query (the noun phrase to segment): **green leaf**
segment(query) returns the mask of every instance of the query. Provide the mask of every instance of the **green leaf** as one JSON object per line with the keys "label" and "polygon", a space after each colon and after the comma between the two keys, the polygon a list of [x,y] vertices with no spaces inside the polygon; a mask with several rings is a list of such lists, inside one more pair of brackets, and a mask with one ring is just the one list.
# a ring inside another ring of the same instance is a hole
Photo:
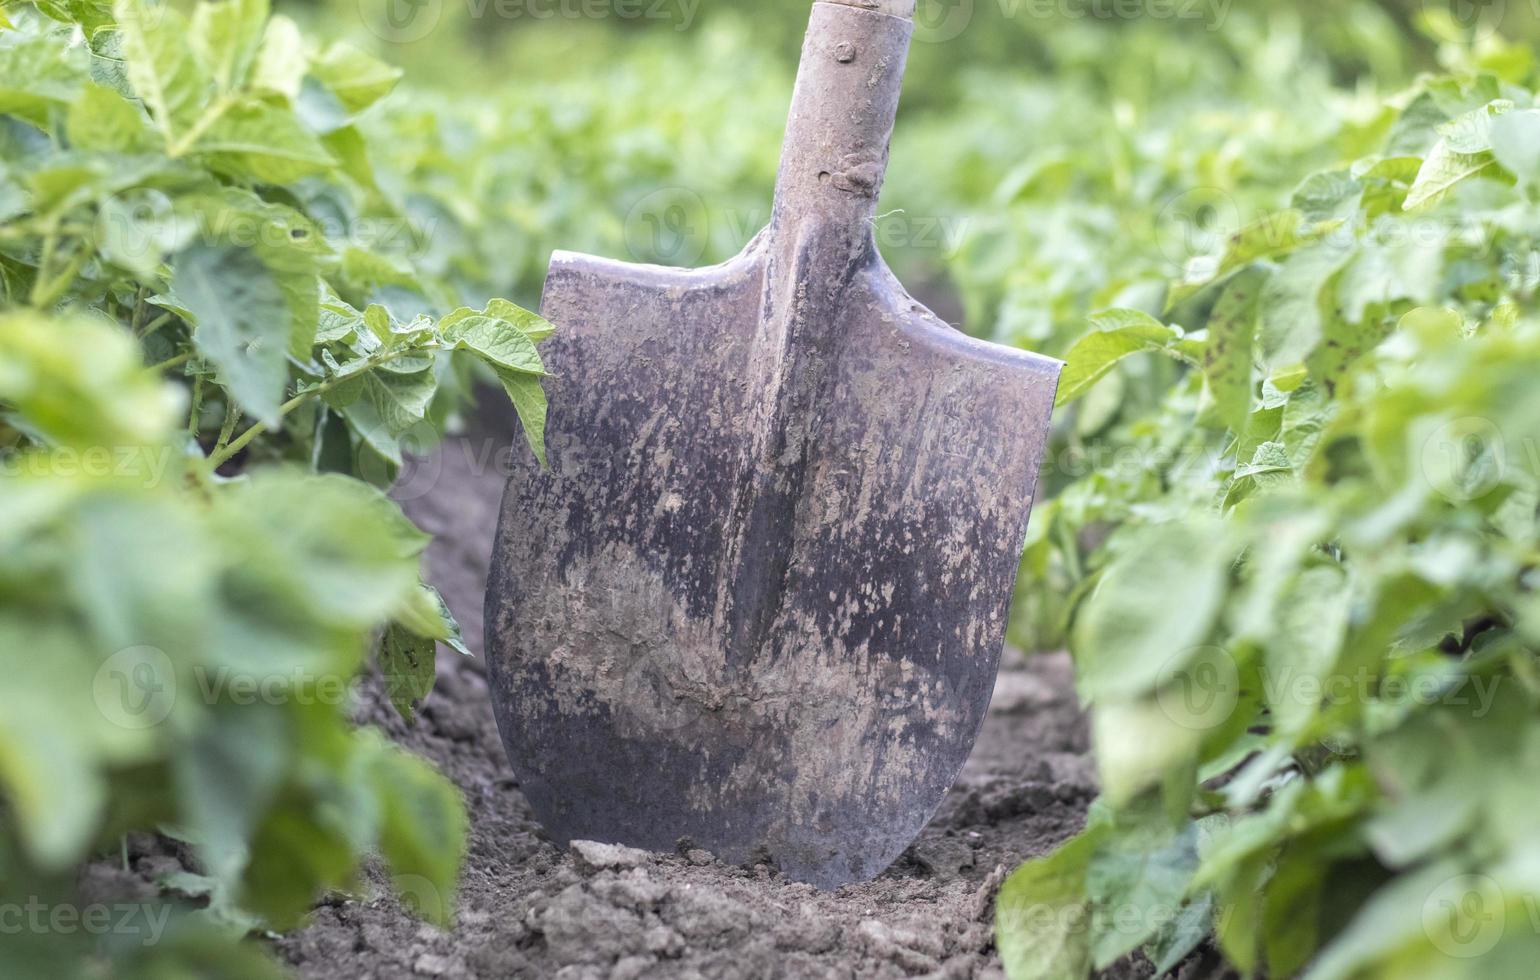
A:
{"label": "green leaf", "polygon": [[1260,328],[1258,334],[1258,354],[1265,367],[1274,370],[1302,362],[1319,343],[1323,332],[1324,304],[1329,301],[1323,294],[1328,283],[1353,256],[1357,248],[1356,242],[1335,238],[1300,249],[1283,262],[1265,285],[1260,303]]}
{"label": "green leaf", "polygon": [[257,56],[269,10],[267,0],[206,0],[195,7],[189,41],[205,75],[211,78],[218,89],[226,93],[244,87]]}
{"label": "green leaf", "polygon": [[350,44],[339,42],[329,46],[315,59],[310,71],[334,93],[349,113],[357,113],[373,104],[392,90],[402,76],[402,70],[386,64]]}
{"label": "green leaf", "polygon": [[1228,719],[1222,716],[1210,718],[1216,707],[1222,712],[1229,706],[1224,687],[1209,691],[1206,676],[1199,675],[1192,692],[1183,689],[1182,663],[1178,662],[1166,672],[1176,679],[1161,696],[1128,700],[1104,699],[1093,705],[1091,721],[1099,777],[1105,799],[1114,807],[1127,807],[1147,791],[1161,785],[1173,773],[1182,774],[1190,784],[1189,767],[1194,763],[1206,732]]}
{"label": "green leaf", "polygon": [[167,438],[183,407],[184,399],[177,390],[163,383],[155,373],[144,368],[138,347],[127,332],[97,318],[78,315],[56,319],[26,312],[0,314],[0,399],[15,409],[30,429],[56,445],[78,448],[158,445]]}
{"label": "green leaf", "polygon": [[431,586],[423,584],[395,614],[395,621],[418,636],[442,642],[464,655],[470,655],[464,644],[460,629],[441,594]]}
{"label": "green leaf", "polygon": [[179,219],[172,199],[157,190],[145,190],[116,195],[107,199],[98,207],[97,230],[100,252],[105,259],[146,279],[152,279],[159,275],[161,266],[167,255],[181,248],[193,229]]}
{"label": "green leaf", "polygon": [[437,384],[433,371],[423,371],[407,374],[372,369],[340,385],[325,396],[328,402],[340,411],[353,430],[386,459],[399,465],[402,461],[400,439],[415,426],[423,424]]}
{"label": "green leaf", "polygon": [[1091,322],[1094,329],[1075,343],[1066,356],[1066,363],[1057,394],[1056,405],[1064,405],[1079,397],[1123,359],[1132,354],[1147,351],[1172,352],[1173,345],[1183,336],[1179,330],[1163,325],[1147,314],[1137,310],[1115,309],[1092,316]]}
{"label": "green leaf", "polygon": [[136,95],[143,101],[169,148],[190,127],[201,112],[208,95],[210,81],[193,55],[187,42],[190,27],[180,13],[163,4],[150,4],[142,0],[116,0],[113,10],[121,36],[126,76]]}
{"label": "green leaf", "polygon": [[1085,830],[1045,856],[1028,861],[1015,870],[1002,885],[996,901],[996,944],[1007,976],[1013,980],[1082,980],[1090,975],[1091,963],[1086,885],[1086,877],[1094,851],[1108,833],[1105,825],[1094,820]]}
{"label": "green leaf", "polygon": [[486,316],[503,319],[515,325],[537,344],[552,334],[555,329],[553,325],[537,314],[518,306],[510,301],[499,299],[492,299],[487,305],[484,312]]}
{"label": "green leaf", "polygon": [[269,424],[276,424],[288,379],[287,346],[289,335],[289,312],[281,287],[254,250],[236,246],[194,244],[173,259],[172,290],[178,300],[195,318],[194,342],[200,352],[219,368],[230,390],[246,411]]}
{"label": "green leaf", "polygon": [[1305,360],[1312,378],[1324,385],[1328,393],[1335,393],[1336,387],[1351,366],[1385,339],[1391,332],[1393,324],[1376,314],[1372,308],[1362,311],[1363,319],[1354,319],[1335,302],[1337,290],[1330,285],[1322,292],[1321,341]]}
{"label": "green leaf", "polygon": [[212,167],[261,182],[283,184],[331,169],[336,163],[317,137],[304,128],[292,112],[265,102],[248,102],[231,107],[194,144],[195,152],[209,156]]}
{"label": "green leaf", "polygon": [[1319,948],[1322,914],[1322,892],[1325,887],[1327,856],[1306,852],[1288,852],[1280,860],[1272,878],[1267,884],[1262,924],[1263,954],[1271,976],[1297,976]]}
{"label": "green leaf", "polygon": [[1153,964],[1157,976],[1164,976],[1172,972],[1200,945],[1212,935],[1214,911],[1212,893],[1204,892],[1193,900],[1181,906],[1177,914],[1145,947],[1146,958]]}
{"label": "green leaf", "polygon": [[13,32],[0,33],[0,114],[10,114],[42,126],[47,126],[51,112],[72,104],[79,95],[86,80],[86,71],[78,50],[63,46],[53,34],[19,35]]}
{"label": "green leaf", "polygon": [[264,201],[249,192],[228,188],[218,193],[191,195],[177,200],[178,208],[207,238],[253,249],[278,283],[288,310],[288,355],[297,362],[309,363],[319,315],[320,285],[316,270],[327,248],[319,228],[292,208]]}
{"label": "green leaf", "polygon": [[298,99],[308,64],[305,54],[305,43],[297,25],[287,17],[278,14],[268,21],[259,46],[251,74],[250,85],[252,90],[274,92],[285,96],[291,103]]}
{"label": "green leaf", "polygon": [[381,638],[377,655],[387,695],[403,719],[409,722],[413,721],[415,705],[431,692],[435,678],[435,655],[436,645],[434,639],[418,635],[409,627],[392,622],[385,630]]}
{"label": "green leaf", "polygon": [[374,791],[383,815],[379,844],[392,873],[396,891],[414,911],[436,925],[447,926],[453,917],[459,865],[465,849],[467,829],[462,801],[455,787],[421,760],[393,746],[377,743],[370,768]]}
{"label": "green leaf", "polygon": [[1359,209],[1364,188],[1362,183],[1345,170],[1338,170],[1317,173],[1306,179],[1295,192],[1291,204],[1310,222],[1351,219]]}
{"label": "green leaf", "polygon": [[1188,522],[1159,525],[1141,530],[1107,569],[1081,611],[1075,626],[1072,645],[1080,688],[1089,698],[1134,697],[1154,691],[1163,678],[1199,652],[1197,647],[1206,641],[1225,594],[1230,555],[1222,530],[1209,520],[1196,517]]}
{"label": "green leaf", "polygon": [[1091,941],[1093,964],[1098,970],[1106,968],[1157,934],[1166,921],[1164,916],[1181,905],[1198,862],[1196,825],[1187,823],[1174,833],[1164,816],[1119,814],[1114,825],[1116,832],[1100,843],[1087,865],[1085,888],[1091,899],[1093,933]]}
{"label": "green leaf", "polygon": [[1268,641],[1266,663],[1269,669],[1266,683],[1270,709],[1280,729],[1290,735],[1304,730],[1319,708],[1325,691],[1331,690],[1328,680],[1334,673],[1346,633],[1352,593],[1344,573],[1334,565],[1317,565],[1305,570],[1284,591],[1276,611],[1275,633]]}
{"label": "green leaf", "polygon": [[[1445,892],[1457,922],[1461,917],[1502,914],[1482,897],[1476,902],[1461,902],[1467,897],[1457,888],[1450,890],[1449,884],[1473,879],[1455,862],[1447,859],[1395,879],[1375,893],[1351,921],[1326,947],[1304,975],[1307,980],[1343,980],[1363,976],[1431,976],[1434,964],[1448,961],[1447,955],[1432,946],[1433,938],[1455,939],[1441,930],[1463,930],[1466,943],[1478,938],[1485,923],[1479,918],[1448,927],[1435,915],[1446,911],[1436,904]],[[1410,972],[1368,971],[1377,964],[1388,964],[1392,957]],[[1429,929],[1437,921],[1439,932]],[[1459,948],[1462,943],[1456,942],[1449,948]]]}
{"label": "green leaf", "polygon": [[1540,110],[1512,111],[1496,118],[1491,124],[1490,137],[1492,151],[1497,162],[1520,180],[1531,185],[1540,183]]}
{"label": "green leaf", "polygon": [[547,414],[547,399],[538,376],[510,371],[497,366],[494,370],[513,404],[517,413],[527,442],[542,468],[548,468],[544,438]]}
{"label": "green leaf", "polygon": [[[218,706],[184,751],[177,756],[174,774],[182,824],[194,835],[203,867],[215,878],[234,886],[247,861],[249,840],[275,796],[290,760],[286,751],[285,720],[280,705],[226,703]],[[206,692],[230,696],[228,691],[219,691],[219,682],[227,679],[220,673],[203,679]],[[269,679],[246,673],[244,677],[265,682]]]}
{"label": "green leaf", "polygon": [[450,321],[446,327],[441,320],[440,329],[446,341],[455,348],[471,351],[492,367],[512,373],[520,372],[532,375],[545,375],[545,370],[534,343],[526,333],[507,320],[483,315],[474,315]]}
{"label": "green leaf", "polygon": [[1458,184],[1496,170],[1497,162],[1490,151],[1485,150],[1475,153],[1462,153],[1454,148],[1447,137],[1436,143],[1425,159],[1403,205],[1408,212],[1428,207],[1441,199]]}
{"label": "green leaf", "polygon": [[95,84],[87,84],[69,107],[66,128],[71,145],[78,149],[125,153],[142,153],[151,149],[156,141],[146,118],[137,107],[112,90]]}
{"label": "green leaf", "polygon": [[[1293,209],[1266,215],[1234,233],[1228,241],[1226,251],[1217,272],[1221,275],[1259,260],[1291,251],[1303,241],[1300,227],[1303,216],[1300,210]],[[1307,197],[1304,203],[1314,205]],[[1311,193],[1309,188],[1304,193]]]}
{"label": "green leaf", "polygon": [[1209,337],[1203,358],[1203,370],[1221,418],[1235,433],[1244,430],[1250,410],[1253,387],[1253,344],[1257,327],[1260,295],[1271,271],[1261,267],[1252,267],[1236,275],[1221,295],[1209,317],[1208,326]]}

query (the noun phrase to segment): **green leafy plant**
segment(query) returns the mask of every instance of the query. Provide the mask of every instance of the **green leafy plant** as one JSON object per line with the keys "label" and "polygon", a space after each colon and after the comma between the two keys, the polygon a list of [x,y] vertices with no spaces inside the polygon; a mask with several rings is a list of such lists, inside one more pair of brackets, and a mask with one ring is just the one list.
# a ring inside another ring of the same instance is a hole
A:
{"label": "green leafy plant", "polygon": [[464,308],[455,284],[427,261],[430,235],[372,164],[377,154],[357,124],[395,84],[399,72],[347,45],[313,46],[261,0],[201,3],[188,19],[174,9],[125,0],[10,8],[0,36],[0,389],[0,647],[8,682],[0,694],[0,900],[9,908],[80,908],[74,869],[134,831],[159,829],[190,844],[200,869],[162,884],[190,900],[171,906],[164,939],[151,944],[51,927],[25,930],[0,951],[5,976],[80,976],[89,968],[127,976],[262,975],[272,968],[228,946],[252,929],[292,927],[326,889],[357,887],[360,863],[379,853],[403,899],[433,921],[448,921],[467,827],[457,790],[425,763],[350,722],[355,680],[373,650],[389,696],[406,717],[432,686],[436,642],[465,651],[443,600],[419,579],[426,539],[384,494],[409,452],[427,450],[465,402],[475,373],[501,383],[543,465],[544,369],[536,347],[551,325],[505,299]]}
{"label": "green leafy plant", "polygon": [[1012,977],[1081,977],[1139,949],[1164,973],[1207,940],[1244,976],[1527,978],[1540,947],[1533,911],[1540,902],[1540,825],[1527,798],[1540,771],[1540,605],[1536,602],[1540,468],[1534,445],[1540,414],[1540,320],[1535,317],[1540,132],[1529,49],[1493,42],[1471,51],[1355,125],[1377,148],[1345,165],[1303,177],[1284,208],[1244,224],[1186,263],[1181,277],[1149,305],[1101,313],[1070,347],[1061,404],[1092,412],[1097,389],[1153,353],[1172,369],[1156,400],[1122,406],[1097,434],[1121,461],[1072,481],[1038,515],[1027,559],[1066,574],[1065,623],[1082,696],[1089,704],[1103,794],[1081,835],[1019,869],[1004,885],[997,908],[999,950]]}

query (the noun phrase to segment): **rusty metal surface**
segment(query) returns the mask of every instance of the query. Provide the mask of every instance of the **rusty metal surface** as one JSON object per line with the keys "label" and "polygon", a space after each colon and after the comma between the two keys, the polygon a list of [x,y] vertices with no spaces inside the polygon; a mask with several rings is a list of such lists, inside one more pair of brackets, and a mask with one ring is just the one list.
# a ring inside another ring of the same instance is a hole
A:
{"label": "rusty metal surface", "polygon": [[559,329],[549,344],[549,473],[530,462],[507,483],[487,597],[488,664],[500,729],[523,791],[552,834],[670,850],[684,835],[732,862],[765,852],[789,875],[827,888],[878,875],[924,826],[965,760],[987,709],[1059,369],[1058,361],[973,340],[941,322],[908,296],[877,254],[871,230],[911,27],[908,19],[843,2],[814,4],[770,226],[733,261],[706,270],[673,270],[560,253],[553,259],[541,310]]}

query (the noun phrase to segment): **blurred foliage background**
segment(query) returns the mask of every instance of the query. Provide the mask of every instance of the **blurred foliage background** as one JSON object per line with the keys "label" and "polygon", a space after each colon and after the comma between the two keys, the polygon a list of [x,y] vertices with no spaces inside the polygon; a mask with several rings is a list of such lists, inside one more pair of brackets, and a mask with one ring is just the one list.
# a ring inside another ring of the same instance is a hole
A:
{"label": "blurred foliage background", "polygon": [[[1096,750],[1107,796],[1082,838],[1013,877],[1004,901],[1075,909],[1161,900],[1184,911],[1171,930],[1045,937],[1001,923],[1001,950],[1014,976],[1075,976],[1140,946],[1159,962],[1212,940],[1238,968],[1288,975],[1324,949],[1318,976],[1532,977],[1533,943],[1500,946],[1498,960],[1438,958],[1427,949],[1449,935],[1404,927],[1438,883],[1480,871],[1517,904],[1540,895],[1540,833],[1522,800],[1540,769],[1536,501],[1534,397],[1540,125],[1534,97],[1540,0],[923,0],[876,239],[916,297],[971,333],[1069,359],[1070,372],[1041,483],[1011,630],[1018,646],[1074,652],[1082,697],[1097,704]],[[87,664],[134,638],[111,631],[143,614],[179,670],[235,645],[198,643],[200,631],[233,628],[263,595],[261,626],[291,633],[294,655],[350,677],[387,622],[412,646],[405,709],[431,684],[431,647],[453,629],[415,579],[421,539],[364,481],[388,485],[401,459],[458,425],[472,380],[501,378],[539,445],[538,320],[504,301],[534,308],[554,248],[689,266],[732,256],[766,221],[807,4],[724,0],[277,0],[272,23],[258,2],[229,0],[200,23],[282,77],[240,77],[229,104],[270,110],[309,160],[195,151],[137,109],[145,65],[186,61],[180,37],[139,46],[140,80],[128,85],[111,6],[98,0],[39,0],[40,18],[7,3],[0,33],[0,204],[7,218],[0,268],[8,315],[2,318],[5,461],[141,443],[176,460],[152,488],[4,473],[12,525],[0,542],[1,654],[57,642]],[[67,893],[73,865],[124,830],[178,821],[230,865],[198,881],[222,938],[289,921],[373,849],[451,891],[462,828],[453,789],[417,763],[346,727],[345,703],[281,712],[191,710],[185,726],[133,742],[72,723],[83,685],[27,660],[0,721],[13,797],[0,811],[0,885],[38,879]],[[210,342],[249,267],[235,265],[194,303],[164,290],[199,255],[154,213],[133,255],[105,235],[114,195],[162,188],[194,212],[235,210],[286,232],[273,251],[298,262],[296,295],[328,287],[298,347],[244,387]],[[1502,681],[1497,714],[1472,718],[1436,704],[1387,703],[1378,687],[1329,710],[1262,692],[1253,675],[1298,661],[1310,670],[1429,679],[1452,691],[1478,677]],[[1218,723],[1172,717],[1171,637],[1190,651],[1221,641],[1248,687]],[[1407,439],[1444,431],[1452,416],[1482,419],[1524,458],[1495,464],[1481,429],[1431,465]],[[198,810],[218,798],[232,745],[244,746],[266,789],[238,815]],[[65,543],[136,555],[80,587]],[[184,530],[134,551],[80,529],[142,525]],[[306,851],[328,855],[300,880],[266,873]],[[356,599],[370,573],[389,577],[375,608]],[[312,582],[335,571],[338,600],[317,606]],[[393,813],[399,782],[418,786],[416,813]],[[385,394],[352,393],[352,374],[369,372]],[[205,923],[194,922],[186,957],[201,957]],[[492,343],[527,333],[517,357]],[[69,691],[68,708],[28,691]],[[152,515],[113,522],[109,505]]]}

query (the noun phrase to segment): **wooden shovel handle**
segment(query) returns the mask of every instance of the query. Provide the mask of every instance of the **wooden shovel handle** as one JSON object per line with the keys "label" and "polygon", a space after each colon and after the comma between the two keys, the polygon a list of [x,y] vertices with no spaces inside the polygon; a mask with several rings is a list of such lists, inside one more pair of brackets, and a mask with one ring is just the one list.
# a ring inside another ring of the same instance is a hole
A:
{"label": "wooden shovel handle", "polygon": [[787,126],[775,196],[775,222],[779,234],[810,217],[854,228],[871,223],[885,173],[890,142],[913,25],[914,0],[816,0],[812,9]]}

